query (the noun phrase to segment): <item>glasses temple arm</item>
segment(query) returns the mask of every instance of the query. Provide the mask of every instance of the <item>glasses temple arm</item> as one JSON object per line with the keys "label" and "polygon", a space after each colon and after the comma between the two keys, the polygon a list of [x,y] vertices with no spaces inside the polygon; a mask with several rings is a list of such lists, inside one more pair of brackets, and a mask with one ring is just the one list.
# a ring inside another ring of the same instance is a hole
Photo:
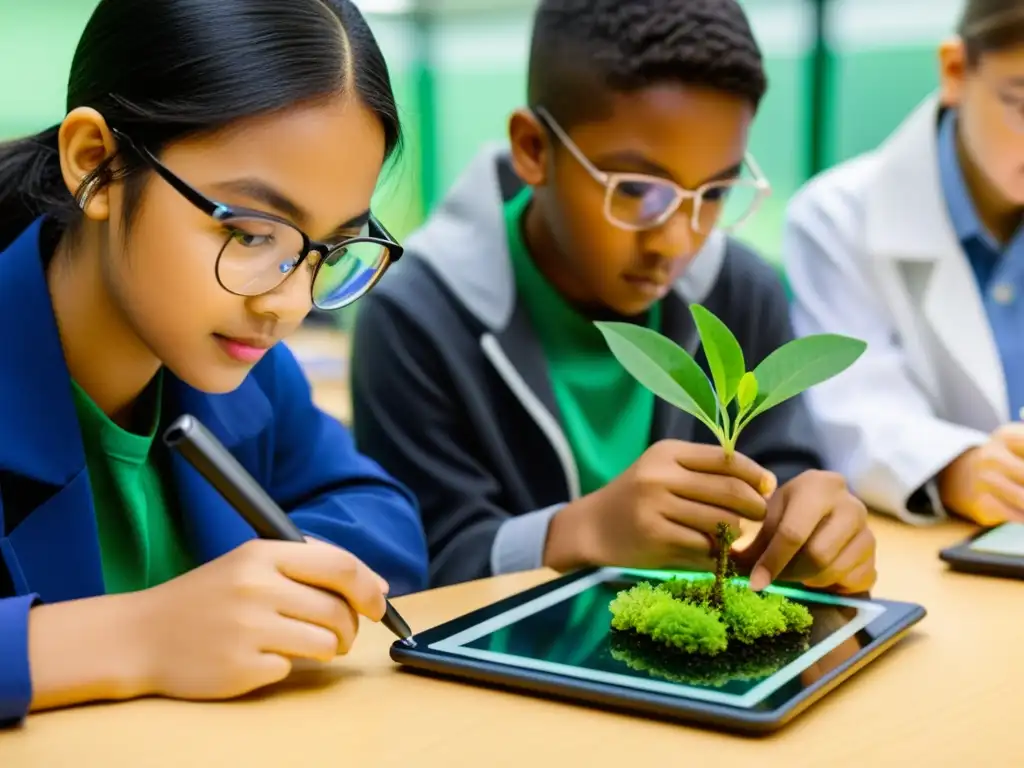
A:
{"label": "glasses temple arm", "polygon": [[760,186],[764,188],[770,189],[770,183],[758,164],[755,159],[752,153],[748,152],[744,155],[744,160],[750,168],[756,183]]}
{"label": "glasses temple arm", "polygon": [[135,143],[131,138],[119,131],[113,130],[115,137],[138,155],[162,178],[173,188],[181,194],[190,202],[206,214],[213,216],[222,206],[199,192],[179,178],[165,166],[147,149]]}
{"label": "glasses temple arm", "polygon": [[605,185],[609,184],[609,176],[595,167],[551,116],[544,107],[535,107],[534,111],[538,118],[549,127],[563,145],[595,180],[601,184]]}

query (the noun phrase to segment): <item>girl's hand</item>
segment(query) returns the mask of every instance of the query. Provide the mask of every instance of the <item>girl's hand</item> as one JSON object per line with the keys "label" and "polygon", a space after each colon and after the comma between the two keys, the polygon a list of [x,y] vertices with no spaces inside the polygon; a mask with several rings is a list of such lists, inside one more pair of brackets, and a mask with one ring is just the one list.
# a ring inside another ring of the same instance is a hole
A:
{"label": "girl's hand", "polygon": [[296,658],[327,662],[351,649],[358,630],[358,614],[379,622],[384,613],[387,584],[354,556],[338,547],[312,540],[302,543],[251,541],[224,556],[167,583],[134,595],[144,619],[141,628],[145,652],[149,693],[184,699],[221,699],[238,696],[286,678]]}

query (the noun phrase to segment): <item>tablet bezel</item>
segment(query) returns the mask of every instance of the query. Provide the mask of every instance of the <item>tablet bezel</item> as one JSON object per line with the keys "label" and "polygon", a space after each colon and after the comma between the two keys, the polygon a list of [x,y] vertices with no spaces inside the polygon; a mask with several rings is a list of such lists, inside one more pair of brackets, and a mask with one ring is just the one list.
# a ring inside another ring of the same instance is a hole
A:
{"label": "tablet bezel", "polygon": [[500,688],[626,712],[703,725],[754,735],[776,731],[902,638],[910,628],[926,615],[925,609],[917,604],[871,599],[871,603],[886,610],[859,632],[871,632],[871,627],[885,626],[868,644],[817,681],[776,708],[769,710],[751,710],[698,699],[627,688],[608,683],[587,680],[470,657],[434,649],[429,646],[487,620],[604,569],[589,568],[565,575],[456,618],[416,635],[414,648],[397,641],[391,648],[391,658],[408,671],[470,681]]}
{"label": "tablet bezel", "polygon": [[940,559],[948,564],[952,570],[970,574],[1001,578],[1024,579],[1024,558],[996,554],[971,549],[973,542],[1001,526],[1001,525],[984,527],[960,543],[941,550],[939,554]]}

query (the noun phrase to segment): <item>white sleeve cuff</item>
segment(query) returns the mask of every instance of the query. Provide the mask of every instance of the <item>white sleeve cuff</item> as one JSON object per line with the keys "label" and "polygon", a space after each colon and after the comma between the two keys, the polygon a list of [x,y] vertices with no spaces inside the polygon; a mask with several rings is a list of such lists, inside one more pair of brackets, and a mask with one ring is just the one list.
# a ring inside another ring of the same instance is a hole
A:
{"label": "white sleeve cuff", "polygon": [[[935,423],[920,431],[920,435],[902,445],[892,446],[886,455],[878,457],[869,471],[860,475],[853,489],[868,506],[911,525],[925,525],[944,521],[949,516],[940,499],[936,478],[948,466],[968,450],[983,445],[989,438],[985,433],[951,424]],[[925,509],[913,510],[908,507],[912,496],[919,490],[924,492],[927,503],[922,505]]]}

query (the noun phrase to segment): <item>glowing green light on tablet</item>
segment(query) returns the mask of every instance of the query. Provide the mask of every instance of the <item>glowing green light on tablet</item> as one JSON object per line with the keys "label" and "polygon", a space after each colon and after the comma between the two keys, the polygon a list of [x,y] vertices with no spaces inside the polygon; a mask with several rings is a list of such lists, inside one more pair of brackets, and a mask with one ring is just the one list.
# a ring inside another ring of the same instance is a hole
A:
{"label": "glowing green light on tablet", "polygon": [[631,569],[620,569],[621,575],[634,576],[643,579],[647,579],[668,580],[673,578],[677,578],[691,580],[713,578],[713,574],[709,572],[704,572],[665,570]]}

